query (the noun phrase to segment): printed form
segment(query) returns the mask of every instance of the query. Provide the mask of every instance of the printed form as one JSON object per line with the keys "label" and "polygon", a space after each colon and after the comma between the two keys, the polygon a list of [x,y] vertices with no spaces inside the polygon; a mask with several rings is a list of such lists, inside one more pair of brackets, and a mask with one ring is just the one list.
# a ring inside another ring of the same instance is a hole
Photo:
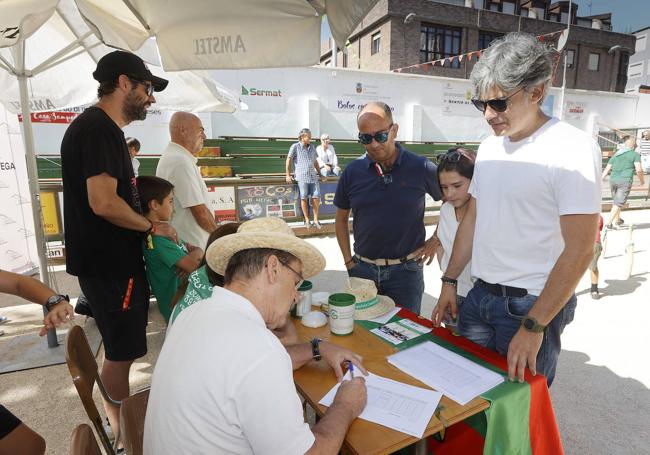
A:
{"label": "printed form", "polygon": [[[413,386],[369,373],[365,378],[368,396],[367,404],[359,417],[366,420],[391,428],[418,438],[422,438],[425,430],[442,396],[442,393]],[[318,403],[327,406],[331,405],[341,383],[337,383]],[[344,380],[350,380],[350,372],[344,376]],[[355,370],[354,376],[364,376]]]}
{"label": "printed form", "polygon": [[492,371],[430,341],[427,341],[387,357],[389,362],[408,374],[416,378],[462,405],[466,404],[474,398],[496,386],[504,381],[503,375]]}

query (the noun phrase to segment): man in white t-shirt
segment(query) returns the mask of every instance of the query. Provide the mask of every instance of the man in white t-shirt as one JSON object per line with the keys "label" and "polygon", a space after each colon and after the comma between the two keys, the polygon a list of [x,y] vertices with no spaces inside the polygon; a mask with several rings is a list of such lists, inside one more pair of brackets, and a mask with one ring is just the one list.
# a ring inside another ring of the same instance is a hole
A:
{"label": "man in white t-shirt", "polygon": [[290,227],[280,218],[258,218],[242,224],[236,233],[216,239],[205,252],[208,266],[218,274],[224,275],[224,288],[214,287],[213,296],[184,309],[168,332],[153,374],[144,430],[144,453],[148,455],[185,454],[290,455],[295,454],[338,453],[351,422],[360,414],[366,404],[367,392],[363,376],[342,382],[332,405],[311,430],[304,420],[302,406],[293,381],[293,370],[309,362],[323,361],[331,367],[340,381],[343,376],[342,364],[354,363],[355,371],[367,374],[359,356],[332,343],[315,338],[310,342],[284,347],[271,331],[285,324],[291,304],[299,298],[297,290],[304,279],[320,273],[324,269],[325,259],[315,247],[294,235]]}
{"label": "man in white t-shirt", "polygon": [[[552,383],[561,346],[560,337],[565,325],[573,319],[576,302],[574,289],[591,261],[601,205],[600,173],[601,167],[601,152],[594,140],[584,132],[543,113],[541,106],[550,84],[555,51],[530,34],[512,33],[492,43],[472,70],[471,78],[477,95],[473,102],[484,115],[494,134],[481,143],[470,189],[472,196],[468,210],[459,227],[437,307],[432,317],[437,326],[449,305],[453,316],[460,312],[458,329],[460,334],[507,357],[509,379],[523,381],[526,365],[533,375],[540,371]],[[456,280],[471,257],[471,275],[477,280],[460,309],[456,309]]]}
{"label": "man in white t-shirt", "polygon": [[330,142],[330,138],[328,134],[322,134],[320,138],[321,143],[316,149],[318,157],[317,159],[321,175],[325,177],[332,176],[339,176],[341,170],[338,164],[338,159],[334,147]]}
{"label": "man in white t-shirt", "polygon": [[193,114],[184,112],[176,112],[171,117],[169,126],[171,141],[160,158],[156,171],[156,176],[170,181],[174,186],[175,211],[172,224],[182,239],[201,248],[205,248],[210,233],[218,227],[214,215],[209,208],[208,194],[207,187],[201,175],[196,156],[200,151],[206,138],[201,120]]}

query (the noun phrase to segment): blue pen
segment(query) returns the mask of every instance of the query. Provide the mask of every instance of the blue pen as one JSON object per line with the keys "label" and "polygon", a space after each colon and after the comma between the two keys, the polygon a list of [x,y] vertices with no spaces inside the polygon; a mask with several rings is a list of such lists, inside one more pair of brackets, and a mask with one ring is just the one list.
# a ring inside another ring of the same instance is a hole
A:
{"label": "blue pen", "polygon": [[350,373],[352,379],[353,377],[354,379],[354,370],[353,363],[350,361],[348,361],[349,367],[348,369]]}

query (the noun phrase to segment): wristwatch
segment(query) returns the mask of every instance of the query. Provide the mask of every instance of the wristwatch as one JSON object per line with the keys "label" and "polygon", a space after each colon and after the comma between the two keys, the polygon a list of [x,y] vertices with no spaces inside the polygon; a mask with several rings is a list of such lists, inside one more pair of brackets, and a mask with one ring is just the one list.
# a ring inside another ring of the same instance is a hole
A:
{"label": "wristwatch", "polygon": [[320,361],[322,357],[320,353],[319,346],[319,344],[322,340],[318,338],[313,338],[311,341],[312,352],[312,356],[313,360],[318,361]]}
{"label": "wristwatch", "polygon": [[539,324],[536,319],[525,315],[521,322],[521,326],[525,328],[526,330],[531,332],[538,333],[542,332],[546,330],[547,326]]}
{"label": "wristwatch", "polygon": [[63,300],[69,302],[70,300],[68,295],[51,295],[47,300],[45,304],[45,307],[48,312],[52,309],[51,308]]}

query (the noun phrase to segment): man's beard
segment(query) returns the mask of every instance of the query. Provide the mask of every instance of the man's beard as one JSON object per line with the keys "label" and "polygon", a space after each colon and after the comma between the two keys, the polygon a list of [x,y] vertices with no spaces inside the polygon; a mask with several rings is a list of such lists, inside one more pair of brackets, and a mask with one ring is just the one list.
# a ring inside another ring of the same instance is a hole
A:
{"label": "man's beard", "polygon": [[135,90],[131,90],[127,96],[124,102],[123,108],[123,112],[124,120],[129,123],[135,120],[145,120],[147,113],[148,101],[141,101],[138,96]]}

